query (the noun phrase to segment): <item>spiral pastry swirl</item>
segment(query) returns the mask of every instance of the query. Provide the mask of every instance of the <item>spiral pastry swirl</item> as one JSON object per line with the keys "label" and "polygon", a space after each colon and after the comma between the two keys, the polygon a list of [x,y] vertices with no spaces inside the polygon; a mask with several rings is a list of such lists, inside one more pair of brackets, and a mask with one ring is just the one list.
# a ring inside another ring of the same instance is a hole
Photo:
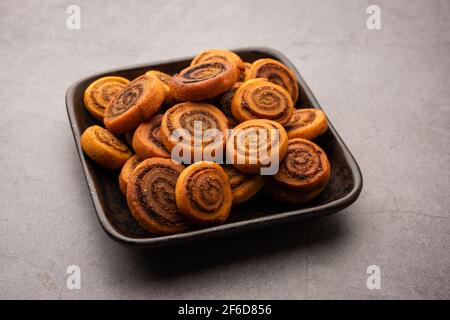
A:
{"label": "spiral pastry swirl", "polygon": [[240,79],[245,72],[245,65],[239,56],[233,52],[228,50],[218,49],[209,49],[211,50],[206,50],[198,54],[191,62],[191,66],[206,62],[217,61],[228,61],[236,66],[236,82]]}
{"label": "spiral pastry swirl", "polygon": [[84,93],[83,101],[86,108],[92,116],[98,120],[103,121],[104,114],[106,108],[111,102],[122,90],[130,81],[126,78],[113,76],[106,76],[108,77],[103,77],[96,80],[90,84]]}
{"label": "spiral pastry swirl", "polygon": [[226,145],[227,159],[232,159],[234,167],[240,171],[245,173],[254,174],[262,173],[261,168],[270,167],[273,161],[280,162],[284,157],[286,153],[288,144],[288,139],[286,131],[279,123],[265,119],[255,119],[246,121],[241,123],[232,129]]}
{"label": "spiral pastry swirl", "polygon": [[174,164],[170,159],[158,158],[156,157],[142,161],[132,173],[128,181],[127,190],[127,202],[133,216],[142,227],[154,234],[161,235],[165,235],[183,232],[189,228],[189,226],[179,211],[176,204],[175,187],[180,174],[183,170],[184,166],[178,164]]}
{"label": "spiral pastry swirl", "polygon": [[313,140],[320,135],[326,132],[327,128],[327,122],[326,117],[323,111],[316,109],[311,109],[296,109],[288,123],[285,126],[289,139],[297,138],[301,138],[309,140]]}
{"label": "spiral pastry swirl", "polygon": [[113,170],[121,168],[124,163],[132,156],[132,154],[128,147],[121,141],[108,131],[100,126],[95,125],[86,129],[83,133],[80,140],[82,149],[92,160],[109,169]]}
{"label": "spiral pastry swirl", "polygon": [[163,115],[161,114],[157,114],[151,118],[148,122],[141,123],[136,130],[133,136],[132,144],[133,148],[138,155],[143,159],[154,157],[170,158],[170,154],[164,146],[161,140],[161,135],[160,128]]}
{"label": "spiral pastry swirl", "polygon": [[142,160],[140,159],[138,155],[134,155],[128,159],[123,166],[119,175],[119,187],[121,191],[125,196],[127,191],[127,186],[129,178],[136,167],[140,164]]}
{"label": "spiral pastry swirl", "polygon": [[258,193],[262,188],[266,180],[264,176],[258,175],[252,175],[243,173],[239,171],[231,165],[227,165],[223,167],[223,168],[227,175],[228,176],[233,195],[233,205],[239,204],[248,200]]}
{"label": "spiral pastry swirl", "polygon": [[271,193],[273,197],[284,202],[291,203],[303,203],[312,200],[324,189],[330,178],[331,171],[328,159],[324,151],[317,145],[309,140],[298,138],[290,139],[286,156],[282,162],[278,173],[273,177],[274,183],[270,188]]}
{"label": "spiral pastry swirl", "polygon": [[135,129],[140,123],[150,119],[159,109],[164,99],[164,89],[161,81],[149,76],[144,75],[135,79],[131,82],[122,90],[118,96],[113,99],[105,111],[104,122],[107,129],[114,133],[123,133]]}
{"label": "spiral pastry swirl", "polygon": [[237,80],[236,75],[236,68],[235,64],[225,61],[218,61],[215,60],[193,65],[184,69],[178,74],[173,77],[170,83],[170,90],[177,101],[199,101],[215,97],[225,92],[231,88]]}
{"label": "spiral pastry swirl", "polygon": [[206,161],[201,161],[193,164],[186,168],[181,174],[176,185],[176,199],[177,205],[180,211],[186,219],[194,224],[202,225],[219,224],[225,222],[229,215],[233,199],[231,187],[226,174],[222,167],[215,163]]}
{"label": "spiral pastry swirl", "polygon": [[[162,118],[161,125],[161,139],[165,147],[170,151],[179,143],[187,148],[183,150],[191,150],[192,160],[196,152],[203,154],[204,151],[224,147],[228,124],[227,118],[219,109],[210,104],[202,103],[185,102],[176,105],[166,111]],[[208,137],[204,135],[205,131],[210,129],[216,129],[221,136],[215,137],[212,136]],[[200,135],[202,135],[201,144],[196,144],[195,141],[196,128],[201,129]],[[178,138],[174,136],[174,132],[180,129],[184,129],[183,140],[180,142]]]}
{"label": "spiral pastry swirl", "polygon": [[283,88],[264,79],[252,79],[242,84],[236,91],[233,97],[231,105],[231,110],[234,118],[240,122],[253,119],[267,119],[275,121],[283,125],[287,123],[291,117],[294,111],[294,106],[290,94]]}
{"label": "spiral pastry swirl", "polygon": [[280,62],[273,59],[259,59],[252,63],[251,67],[246,74],[246,81],[251,79],[260,78],[266,78],[271,82],[276,84],[282,87],[290,93],[294,106],[299,96],[299,91],[297,79],[293,71]]}

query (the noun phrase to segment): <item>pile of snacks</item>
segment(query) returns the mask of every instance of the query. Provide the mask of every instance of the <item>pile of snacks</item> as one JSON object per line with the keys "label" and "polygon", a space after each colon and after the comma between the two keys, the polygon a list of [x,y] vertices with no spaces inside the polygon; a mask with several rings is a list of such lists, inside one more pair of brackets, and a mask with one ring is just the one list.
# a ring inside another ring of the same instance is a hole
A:
{"label": "pile of snacks", "polygon": [[[89,113],[104,124],[88,127],[81,137],[81,146],[86,155],[97,163],[111,170],[120,170],[118,187],[125,196],[132,215],[141,226],[153,234],[164,235],[183,232],[194,226],[205,226],[224,223],[228,219],[232,206],[246,201],[262,190],[274,200],[291,204],[302,204],[315,198],[324,189],[330,178],[330,164],[324,151],[311,141],[328,130],[325,113],[316,109],[296,108],[299,92],[298,82],[293,71],[278,61],[271,59],[260,59],[251,63],[242,61],[238,55],[230,51],[214,49],[202,52],[193,59],[190,66],[172,76],[153,69],[133,80],[110,75],[96,80],[85,90],[84,103]],[[216,163],[197,156],[205,154],[208,149],[221,160]],[[275,172],[264,173],[274,156],[280,162]],[[183,161],[174,161],[174,155],[180,146],[189,148],[182,148]],[[207,132],[213,128],[220,134],[214,138],[208,137]],[[197,129],[201,132],[202,142],[196,141]],[[250,138],[254,133],[258,134],[257,141]],[[186,133],[180,141],[179,130]],[[224,155],[217,153],[219,149],[224,151]]]}

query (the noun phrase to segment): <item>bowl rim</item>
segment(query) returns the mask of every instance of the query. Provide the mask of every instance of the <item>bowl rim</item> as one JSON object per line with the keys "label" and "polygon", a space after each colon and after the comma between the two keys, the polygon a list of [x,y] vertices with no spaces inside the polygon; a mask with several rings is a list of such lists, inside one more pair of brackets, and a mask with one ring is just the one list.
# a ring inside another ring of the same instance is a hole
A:
{"label": "bowl rim", "polygon": [[[343,155],[349,166],[353,176],[354,182],[353,188],[343,197],[327,203],[308,208],[304,208],[282,212],[261,217],[253,218],[247,220],[227,223],[222,225],[193,230],[178,234],[154,237],[142,238],[132,238],[122,234],[114,228],[107,217],[97,196],[94,180],[88,168],[85,156],[81,148],[80,139],[81,134],[80,129],[76,123],[75,106],[73,100],[76,90],[79,85],[87,80],[118,72],[122,72],[127,70],[143,68],[189,60],[194,57],[182,57],[180,58],[144,63],[120,67],[94,74],[83,78],[75,82],[67,89],[65,98],[66,108],[76,147],[98,219],[101,225],[108,235],[115,240],[128,244],[143,246],[150,246],[158,244],[162,242],[170,242],[173,240],[181,240],[194,237],[197,238],[216,234],[222,231],[230,231],[239,228],[249,226],[260,226],[272,221],[280,221],[299,216],[307,216],[328,210],[333,212],[337,212],[347,207],[357,199],[362,189],[363,183],[363,179],[361,171],[355,159],[346,145],[330,121],[328,119],[328,130],[330,130],[335,138],[337,143],[341,145]],[[277,50],[266,47],[241,47],[230,50],[237,53],[244,51],[253,51],[267,54],[272,56],[293,70],[303,91],[311,103],[313,108],[323,110],[307,84],[297,69],[289,59],[283,54]]]}

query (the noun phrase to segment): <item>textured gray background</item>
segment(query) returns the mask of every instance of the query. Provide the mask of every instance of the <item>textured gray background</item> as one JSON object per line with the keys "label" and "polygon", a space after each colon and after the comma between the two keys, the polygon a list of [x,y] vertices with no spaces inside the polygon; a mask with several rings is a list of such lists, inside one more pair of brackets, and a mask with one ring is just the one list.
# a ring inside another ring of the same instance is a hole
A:
{"label": "textured gray background", "polygon": [[[450,1],[239,1],[240,6],[224,1],[10,1],[0,0],[0,166],[2,181],[0,188],[0,298],[376,298],[450,298],[450,148]],[[192,247],[155,254],[128,249],[108,239],[97,221],[76,152],[65,110],[64,98],[67,87],[81,77],[110,68],[194,54],[209,47],[233,48],[242,46],[268,46],[283,51],[297,66],[361,166],[365,181],[363,192],[356,203],[339,214],[318,221],[205,243]],[[73,3],[81,5],[83,29],[74,32],[66,29],[66,7]],[[366,27],[366,7],[372,3],[380,4],[382,11],[382,31],[369,31]],[[66,267],[71,264],[80,265],[82,273],[82,290],[68,291],[65,286]],[[382,290],[366,289],[366,268],[373,263],[381,267]]]}

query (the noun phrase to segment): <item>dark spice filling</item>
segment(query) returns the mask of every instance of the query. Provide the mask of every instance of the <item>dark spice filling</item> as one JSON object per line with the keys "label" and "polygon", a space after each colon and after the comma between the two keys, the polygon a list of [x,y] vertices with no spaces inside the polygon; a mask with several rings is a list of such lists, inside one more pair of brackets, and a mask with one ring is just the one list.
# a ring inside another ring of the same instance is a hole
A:
{"label": "dark spice filling", "polygon": [[290,130],[299,128],[304,127],[314,121],[316,117],[316,113],[314,112],[305,112],[295,111],[291,119],[288,124],[285,125],[285,128]]}
{"label": "dark spice filling", "polygon": [[[184,224],[184,220],[178,212],[175,200],[175,186],[179,173],[169,166],[161,164],[154,164],[141,171],[136,180],[135,191],[138,197],[139,203],[149,216],[161,224],[173,226],[181,224]],[[143,185],[143,179],[148,174],[152,175],[155,183],[152,185]],[[162,210],[157,210],[159,206]]]}
{"label": "dark spice filling", "polygon": [[183,78],[185,83],[193,83],[208,80],[215,77],[226,70],[226,67],[224,63],[217,61],[212,62],[199,64],[191,67],[187,69],[187,70],[184,74],[180,74]]}
{"label": "dark spice filling", "polygon": [[137,100],[142,96],[144,89],[143,83],[135,83],[126,87],[114,101],[109,109],[108,108],[109,112],[108,116],[117,116],[125,112],[136,104]]}
{"label": "dark spice filling", "polygon": [[113,135],[106,131],[100,130],[96,130],[95,129],[94,134],[98,141],[112,148],[117,151],[122,153],[126,153],[128,152],[128,148],[118,139]]}
{"label": "dark spice filling", "polygon": [[296,82],[288,72],[282,67],[278,65],[270,63],[267,63],[259,68],[256,74],[256,78],[267,78],[271,82],[281,86],[285,89],[291,94],[293,94],[295,90]]}
{"label": "dark spice filling", "polygon": [[[187,180],[185,185],[187,194],[191,200],[191,204],[194,208],[202,213],[212,214],[218,211],[222,206],[224,202],[223,186],[223,182],[216,177],[214,177],[211,175],[203,176],[199,176],[202,171],[206,170],[210,171],[212,168],[199,168],[190,175]],[[200,199],[196,198],[194,194],[194,190],[200,193]]]}

